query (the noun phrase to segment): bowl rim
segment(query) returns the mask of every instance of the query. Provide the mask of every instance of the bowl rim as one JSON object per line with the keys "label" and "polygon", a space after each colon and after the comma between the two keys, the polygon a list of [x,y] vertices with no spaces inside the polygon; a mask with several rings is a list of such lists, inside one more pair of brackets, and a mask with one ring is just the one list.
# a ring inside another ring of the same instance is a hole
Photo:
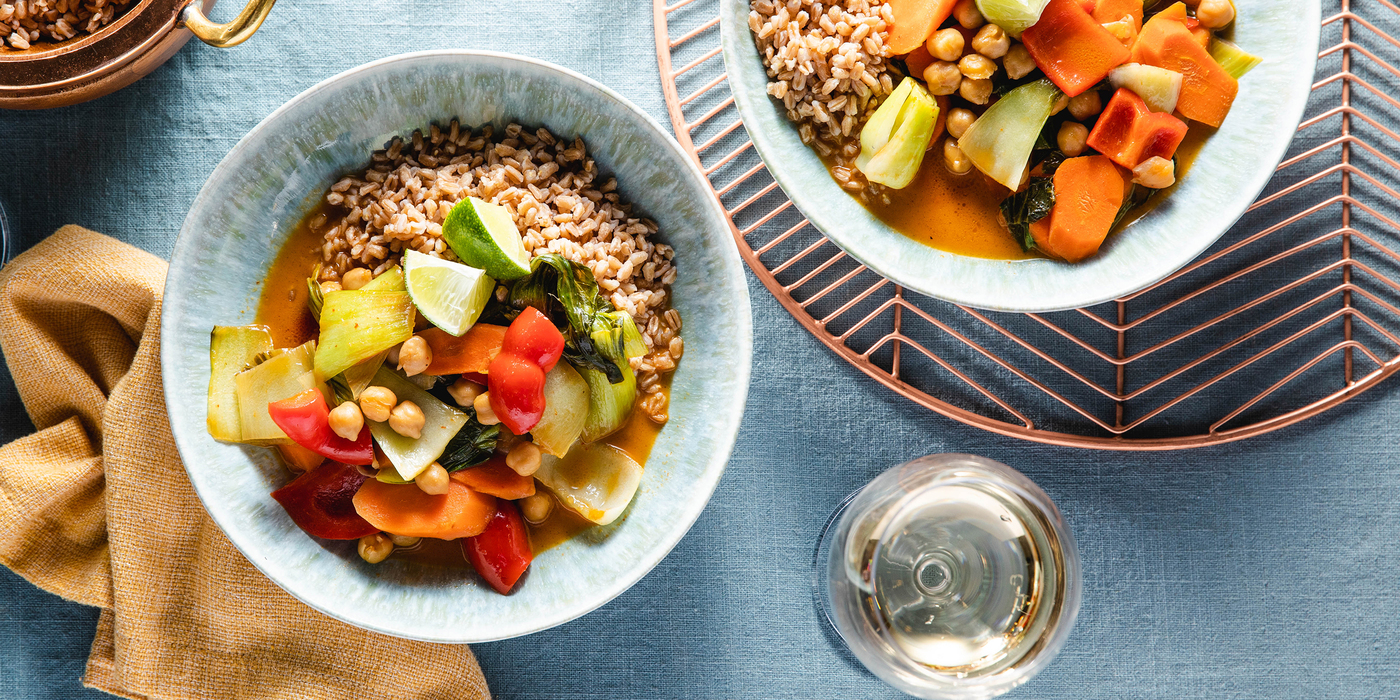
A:
{"label": "bowl rim", "polygon": [[[200,485],[199,470],[184,469],[209,518],[250,564],[286,593],[327,616],[364,629],[398,637],[438,643],[480,643],[518,637],[556,627],[594,611],[622,594],[651,572],[685,536],[708,505],[733,453],[747,400],[752,368],[752,311],[743,266],[735,247],[725,247],[714,254],[729,258],[728,266],[743,303],[736,305],[736,322],[740,329],[736,367],[732,368],[737,396],[728,422],[714,430],[721,449],[712,454],[694,486],[694,495],[663,537],[623,575],[616,578],[593,599],[499,634],[471,636],[428,635],[377,623],[373,618],[353,616],[306,599],[269,573],[255,554],[257,548],[237,529],[231,532],[213,516],[207,502],[213,487]],[[208,186],[231,168],[232,156],[251,147],[275,121],[307,100],[355,75],[395,63],[431,59],[468,59],[485,58],[532,65],[599,92],[639,118],[642,126],[651,130],[670,148],[698,184],[708,184],[702,172],[674,138],[656,119],[614,90],[581,73],[543,60],[504,52],[464,49],[438,49],[396,54],[359,65],[317,82],[276,109],[243,136],[213,169],[191,204],[174,244],[164,294],[183,280],[189,267],[182,264],[193,257],[190,213],[202,208],[213,195]],[[179,409],[172,401],[172,373],[165,370],[174,365],[175,345],[163,342],[172,335],[174,321],[169,303],[162,308],[160,357],[166,410],[172,415]],[[188,464],[183,455],[195,450],[172,426],[172,435],[183,466]],[[720,223],[725,220],[722,207],[713,195],[704,202]]]}
{"label": "bowl rim", "polygon": [[[1068,265],[1043,258],[1015,261],[976,258],[948,252],[908,238],[880,220],[844,192],[840,193],[854,203],[857,217],[863,213],[877,227],[903,240],[895,244],[909,251],[926,250],[956,262],[965,261],[976,269],[951,269],[949,262],[909,262],[907,255],[871,255],[863,244],[864,227],[857,226],[828,205],[827,190],[817,191],[803,184],[798,176],[805,168],[792,165],[773,135],[755,126],[763,120],[751,118],[775,104],[768,94],[749,91],[739,82],[748,70],[743,62],[762,61],[745,18],[731,9],[741,4],[748,9],[746,0],[721,0],[721,45],[727,78],[738,114],[766,170],[797,209],[823,236],[861,265],[911,291],[953,304],[991,311],[1029,313],[1047,313],[1085,308],[1132,295],[1167,279],[1208,250],[1244,216],[1271,181],[1290,146],[1306,111],[1319,56],[1316,48],[1321,36],[1322,0],[1304,0],[1292,11],[1305,17],[1307,68],[1291,83],[1296,103],[1283,116],[1282,122],[1291,125],[1286,138],[1277,137],[1257,162],[1270,164],[1236,186],[1239,193],[1217,218],[1219,229],[1214,235],[1192,237],[1193,244],[1170,256],[1171,263],[1113,286],[1092,278],[1077,286],[1088,291],[1081,294],[1038,297],[1024,294],[1014,298],[986,289],[975,289],[956,273],[983,274],[997,266],[1006,269],[999,273],[1010,281],[1034,264]],[[796,128],[779,109],[781,124],[796,133]],[[1093,260],[1075,265],[1081,268]]]}

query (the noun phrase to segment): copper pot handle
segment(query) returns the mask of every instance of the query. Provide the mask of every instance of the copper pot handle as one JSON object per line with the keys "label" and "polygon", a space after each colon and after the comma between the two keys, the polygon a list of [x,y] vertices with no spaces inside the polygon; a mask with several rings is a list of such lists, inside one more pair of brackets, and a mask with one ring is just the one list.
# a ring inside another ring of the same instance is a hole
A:
{"label": "copper pot handle", "polygon": [[181,21],[194,35],[207,44],[220,48],[228,48],[239,44],[250,38],[259,28],[270,12],[276,0],[248,0],[247,4],[235,19],[230,22],[222,24],[213,22],[204,15],[196,2],[192,2],[184,8],[181,14]]}

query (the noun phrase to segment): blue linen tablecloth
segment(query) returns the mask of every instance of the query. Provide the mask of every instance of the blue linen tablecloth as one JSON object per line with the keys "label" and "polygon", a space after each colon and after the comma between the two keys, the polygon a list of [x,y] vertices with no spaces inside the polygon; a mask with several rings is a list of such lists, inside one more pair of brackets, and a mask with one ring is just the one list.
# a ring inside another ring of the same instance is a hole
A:
{"label": "blue linen tablecloth", "polygon": [[[755,362],[747,416],[729,468],[706,512],[676,550],[635,587],[593,614],[543,634],[475,647],[492,689],[500,698],[901,698],[866,672],[820,628],[810,590],[812,544],[826,517],[843,496],[892,464],[937,451],[973,452],[1006,462],[1036,480],[1059,504],[1079,541],[1086,581],[1078,625],[1058,661],[1010,698],[1400,698],[1400,596],[1394,595],[1400,562],[1400,462],[1393,433],[1400,396],[1388,385],[1304,424],[1242,443],[1166,454],[1116,454],[1047,447],[995,436],[934,415],[875,384],[821,347],[750,277],[755,323]],[[429,48],[477,48],[517,52],[558,63],[603,81],[667,124],[654,55],[651,6],[646,0],[345,1],[284,0],[252,42],[225,52],[193,43],[157,72],[118,94],[76,107],[35,113],[0,112],[0,192],[18,229],[18,248],[28,248],[64,223],[78,223],[167,257],[186,210],[208,173],[241,136],[284,101],[326,77],[374,58]],[[78,685],[98,611],[61,600],[0,569],[0,698],[107,697]],[[0,441],[32,432],[7,373],[0,381]]]}

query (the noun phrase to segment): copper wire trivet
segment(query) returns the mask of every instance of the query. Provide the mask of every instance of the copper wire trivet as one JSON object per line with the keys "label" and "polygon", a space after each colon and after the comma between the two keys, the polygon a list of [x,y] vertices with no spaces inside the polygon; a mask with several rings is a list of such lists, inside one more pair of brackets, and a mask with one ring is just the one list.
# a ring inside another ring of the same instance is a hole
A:
{"label": "copper wire trivet", "polygon": [[667,106],[678,140],[705,172],[728,217],[739,251],[754,273],[800,324],[847,362],[903,396],[948,417],[1000,434],[1053,444],[1120,450],[1160,450],[1202,446],[1254,436],[1300,421],[1357,396],[1400,369],[1400,228],[1399,137],[1390,118],[1400,103],[1383,89],[1400,76],[1380,55],[1400,49],[1400,43],[1376,25],[1397,27],[1400,9],[1385,0],[1339,0],[1326,9],[1317,81],[1297,137],[1268,187],[1240,222],[1202,257],[1156,286],[1113,302],[1075,311],[1044,314],[989,313],[906,292],[855,262],[808,223],[777,186],[753,150],[730,95],[720,47],[718,0],[654,0],[657,54]]}

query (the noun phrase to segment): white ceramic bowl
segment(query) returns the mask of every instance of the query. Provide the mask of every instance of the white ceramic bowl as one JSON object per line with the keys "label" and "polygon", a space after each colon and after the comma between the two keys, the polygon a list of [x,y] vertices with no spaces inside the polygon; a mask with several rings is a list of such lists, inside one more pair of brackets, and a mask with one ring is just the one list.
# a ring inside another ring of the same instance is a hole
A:
{"label": "white ceramic bowl", "polygon": [[[278,109],[241,140],[211,174],[186,218],[173,252],[162,319],[164,388],[175,439],[191,481],[212,518],[253,565],[304,603],[348,623],[393,635],[438,642],[476,642],[515,637],[561,624],[598,607],[630,587],[657,564],[689,529],[710,498],[732,450],[747,393],[751,354],[751,319],[745,279],[724,218],[702,175],[662,126],[612,91],[581,75],[531,59],[484,52],[442,51],[402,55],[363,65],[314,86]],[[663,238],[675,247],[679,275],[673,288],[675,305],[685,320],[686,354],[673,378],[669,424],[660,432],[633,505],[624,518],[540,554],[519,589],[509,596],[498,595],[470,572],[403,563],[364,564],[354,543],[319,541],[301,532],[269,494],[291,478],[267,449],[222,444],[205,431],[210,327],[252,322],[264,274],[289,233],[339,176],[362,168],[391,137],[455,117],[469,125],[542,124],[558,135],[581,135],[602,169],[617,176],[623,196],[660,224]]]}
{"label": "white ceramic bowl", "polygon": [[1320,0],[1239,0],[1233,40],[1265,60],[1241,81],[1240,93],[1226,122],[1207,143],[1171,197],[1147,216],[1110,238],[1096,257],[1075,265],[1044,259],[1001,261],[960,256],[922,245],[890,228],[839,188],[815,153],[804,145],[778,103],[766,94],[767,75],[747,23],[749,0],[722,0],[722,41],[728,78],[739,112],[760,156],[785,193],[811,222],[843,250],[874,271],[914,291],[951,302],[989,310],[1039,312],[1078,308],[1122,297],[1160,281],[1205,251],[1239,219],[1268,182],[1286,151],[1306,106],[1317,58],[1321,15]]}

